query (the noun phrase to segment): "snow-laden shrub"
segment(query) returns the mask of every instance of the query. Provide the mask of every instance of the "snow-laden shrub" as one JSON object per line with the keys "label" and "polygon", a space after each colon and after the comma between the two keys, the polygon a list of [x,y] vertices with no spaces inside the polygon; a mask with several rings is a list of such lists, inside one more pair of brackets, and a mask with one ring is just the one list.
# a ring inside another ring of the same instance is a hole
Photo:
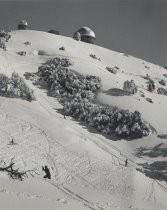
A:
{"label": "snow-laden shrub", "polygon": [[63,46],[58,49],[64,51],[65,51],[65,47]]}
{"label": "snow-laden shrub", "polygon": [[1,73],[0,76],[0,91],[4,91],[7,92],[7,88],[10,81],[10,79],[5,75]]}
{"label": "snow-laden shrub", "polygon": [[166,84],[165,79],[164,81],[163,79],[159,81],[159,85],[160,84],[164,86],[166,86]]}
{"label": "snow-laden shrub", "polygon": [[115,68],[112,68],[108,66],[107,65],[106,70],[107,70],[111,73],[116,74],[118,71],[118,69],[114,67]]}
{"label": "snow-laden shrub", "polygon": [[0,39],[0,48],[6,51],[6,47],[5,42]]}
{"label": "snow-laden shrub", "polygon": [[161,87],[162,88],[158,88],[157,90],[157,93],[163,95],[167,95],[167,90]]}
{"label": "snow-laden shrub", "polygon": [[147,69],[150,69],[150,67],[145,65],[146,70]]}
{"label": "snow-laden shrub", "polygon": [[11,34],[10,36],[9,32],[2,30],[0,32],[0,38],[4,38],[7,43],[8,41],[11,37]]}
{"label": "snow-laden shrub", "polygon": [[53,94],[58,96],[61,95],[71,95],[71,97],[75,97],[77,94],[77,97],[85,98],[89,98],[89,100],[93,100],[94,98],[94,94],[100,87],[100,79],[97,77],[88,75],[85,77],[84,77],[81,75],[74,73],[74,72],[62,67],[63,68],[56,68],[54,72],[46,79],[46,76],[45,78],[45,82],[46,80],[49,88],[50,86],[51,94]]}
{"label": "snow-laden shrub", "polygon": [[149,80],[151,79],[149,74],[146,74],[146,76],[143,76],[144,79]]}
{"label": "snow-laden shrub", "polygon": [[10,94],[25,98],[30,101],[35,99],[33,92],[34,91],[30,89],[26,84],[23,78],[18,75],[20,74],[13,72],[11,77],[10,86],[9,90],[8,91]]}
{"label": "snow-laden shrub", "polygon": [[150,98],[146,98],[146,101],[150,102],[148,103],[153,103],[153,100]]}
{"label": "snow-laden shrub", "polygon": [[89,56],[94,59],[101,61],[100,57],[99,59],[95,54],[90,54]]}
{"label": "snow-laden shrub", "polygon": [[140,113],[136,111],[137,112],[132,113],[126,110],[120,110],[116,108],[114,109],[110,107],[94,104],[90,102],[86,99],[78,99],[76,98],[69,102],[64,101],[64,106],[65,114],[71,116],[75,118],[83,121],[88,125],[92,126],[93,127],[97,130],[105,134],[109,135],[113,135],[124,138],[138,138],[140,137],[149,135],[150,131],[149,127],[144,122],[141,118],[141,117]]}
{"label": "snow-laden shrub", "polygon": [[10,33],[3,30],[1,30],[0,33],[0,48],[3,48],[1,49],[6,50],[6,46],[5,42],[9,42],[8,41],[11,37],[11,35],[9,34]]}
{"label": "snow-laden shrub", "polygon": [[35,99],[34,94],[33,96],[33,91],[30,89],[28,87],[24,81],[24,79],[18,75],[18,74],[14,72],[11,77],[12,78],[9,78],[5,75],[4,74],[0,74],[0,90],[2,95],[8,95],[14,97],[19,97],[24,98],[30,101]]}
{"label": "snow-laden shrub", "polygon": [[137,87],[133,80],[129,81],[128,80],[124,82],[123,86],[123,90],[131,94],[133,94],[137,93]]}
{"label": "snow-laden shrub", "polygon": [[128,138],[136,138],[146,136],[151,132],[149,128],[142,119],[140,113],[136,111],[137,112],[132,113],[126,110],[120,110],[117,108],[104,105],[96,104],[94,102],[95,96],[100,87],[101,81],[99,77],[94,76],[90,75],[84,76],[77,73],[67,68],[72,64],[69,60],[65,60],[57,58],[48,61],[39,68],[38,74],[40,79],[46,82],[48,86],[49,90],[49,94],[57,97],[62,104],[65,115],[71,116],[78,120],[80,120],[84,122],[88,125],[93,127],[100,132],[109,135],[114,135],[119,137]]}
{"label": "snow-laden shrub", "polygon": [[149,78],[147,82],[147,89],[149,92],[153,92],[155,89],[155,84],[153,80]]}
{"label": "snow-laden shrub", "polygon": [[61,68],[59,67],[63,67],[65,68],[70,66],[73,64],[68,60],[70,59],[62,58],[64,59],[58,58],[53,58],[55,59],[48,60],[46,63],[39,67],[38,72],[39,76],[43,78],[46,77],[47,80],[48,76],[52,75],[52,74],[55,70],[56,69]]}
{"label": "snow-laden shrub", "polygon": [[31,42],[27,41],[23,43],[28,46],[29,45],[31,45]]}
{"label": "snow-laden shrub", "polygon": [[26,51],[21,51],[17,52],[18,55],[22,56],[26,56]]}

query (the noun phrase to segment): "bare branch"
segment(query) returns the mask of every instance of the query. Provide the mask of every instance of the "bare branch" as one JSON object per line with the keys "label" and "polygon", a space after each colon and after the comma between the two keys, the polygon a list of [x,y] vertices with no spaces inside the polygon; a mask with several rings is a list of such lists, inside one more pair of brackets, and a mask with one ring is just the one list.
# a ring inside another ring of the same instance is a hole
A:
{"label": "bare branch", "polygon": [[19,179],[21,182],[26,176],[27,178],[29,173],[33,178],[34,176],[34,174],[40,175],[34,170],[36,169],[24,171],[19,171],[19,168],[15,169],[14,168],[15,163],[13,162],[14,158],[12,158],[9,165],[6,164],[5,161],[1,160],[3,161],[0,161],[0,166],[2,162],[3,164],[4,162],[3,166],[0,167],[0,171],[4,171],[8,173],[9,176],[13,179]]}

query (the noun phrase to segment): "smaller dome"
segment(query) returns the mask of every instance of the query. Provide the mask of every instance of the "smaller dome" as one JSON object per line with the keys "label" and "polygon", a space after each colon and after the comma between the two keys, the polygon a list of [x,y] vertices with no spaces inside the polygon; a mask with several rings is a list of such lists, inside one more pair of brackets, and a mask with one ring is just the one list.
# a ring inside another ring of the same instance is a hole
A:
{"label": "smaller dome", "polygon": [[81,34],[79,32],[75,32],[73,36],[74,39],[78,41],[82,40],[81,39]]}
{"label": "smaller dome", "polygon": [[96,37],[94,31],[93,31],[89,28],[85,26],[83,27],[82,27],[76,32],[78,32],[82,35],[80,36],[88,36],[93,38],[96,39]]}
{"label": "smaller dome", "polygon": [[19,26],[20,25],[28,26],[28,24],[26,20],[22,20],[19,22]]}

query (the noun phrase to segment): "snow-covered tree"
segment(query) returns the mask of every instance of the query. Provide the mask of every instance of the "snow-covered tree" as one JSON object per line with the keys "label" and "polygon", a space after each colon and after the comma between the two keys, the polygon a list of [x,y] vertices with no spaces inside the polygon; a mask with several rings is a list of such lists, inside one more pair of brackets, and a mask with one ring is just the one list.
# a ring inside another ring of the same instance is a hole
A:
{"label": "snow-covered tree", "polygon": [[123,90],[131,94],[133,94],[137,93],[137,87],[135,83],[134,84],[134,80],[128,81],[128,80],[124,82],[123,86]]}
{"label": "snow-covered tree", "polygon": [[[64,114],[69,115],[73,117],[78,120],[80,120],[93,127],[100,132],[110,135],[110,134],[115,135],[119,137],[126,138],[135,138],[145,136],[147,136],[150,132],[149,126],[142,120],[141,115],[137,110],[133,113],[126,110],[121,110],[115,107],[105,105],[95,104],[95,96],[97,92],[101,86],[101,81],[99,77],[94,76],[90,75],[84,76],[77,73],[73,71],[68,68],[72,63],[67,59],[56,58],[48,61],[39,68],[38,74],[40,78],[45,81],[49,89],[49,95],[56,96],[63,105]],[[125,85],[131,93],[135,93],[137,90],[137,88],[133,81],[127,81],[127,86]]]}

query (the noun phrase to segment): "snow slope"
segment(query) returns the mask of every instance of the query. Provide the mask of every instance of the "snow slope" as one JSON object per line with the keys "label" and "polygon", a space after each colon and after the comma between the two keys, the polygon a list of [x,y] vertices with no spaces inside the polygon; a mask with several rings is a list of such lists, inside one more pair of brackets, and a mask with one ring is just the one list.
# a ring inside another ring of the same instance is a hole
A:
{"label": "snow slope", "polygon": [[[146,90],[146,81],[143,77],[147,74],[154,80],[157,86],[161,87],[158,81],[162,79],[167,80],[162,74],[166,74],[166,70],[161,67],[136,58],[106,49],[98,46],[76,41],[70,38],[37,31],[15,31],[11,33],[11,38],[7,44],[7,51],[0,50],[0,72],[10,76],[13,71],[17,72],[22,76],[27,72],[37,72],[39,66],[50,58],[57,57],[66,57],[73,61],[74,65],[71,68],[84,75],[89,74],[99,76],[102,80],[102,87],[101,91],[98,95],[99,102],[117,106],[124,109],[128,109],[132,111],[139,110],[146,121],[151,124],[155,131],[149,136],[144,138],[131,141],[122,140],[118,141],[114,141],[103,136],[97,133],[92,132],[69,117],[66,119],[57,111],[62,107],[55,98],[47,96],[46,90],[40,89],[32,84],[30,80],[25,82],[34,90],[36,101],[28,102],[24,100],[13,98],[0,97],[0,160],[2,159],[8,163],[13,156],[17,167],[23,170],[34,169],[39,173],[33,178],[29,177],[22,182],[10,180],[4,173],[0,173],[0,209],[70,209],[74,210],[87,209],[107,210],[122,209],[167,209],[166,194],[167,196],[167,183],[148,178],[142,173],[136,170],[138,163],[143,163],[148,162],[152,163],[158,160],[166,161],[166,157],[159,156],[155,157],[144,156],[139,159],[135,154],[138,147],[152,148],[160,144],[166,147],[166,140],[158,138],[156,134],[167,134],[166,125],[167,114],[166,109],[167,97],[155,93],[151,93]],[[132,78],[137,85],[139,90],[137,94],[132,96],[124,96],[111,94],[113,88],[122,89],[124,80],[131,80]],[[51,169],[52,181],[43,179],[42,165],[47,165]],[[106,66],[115,67],[116,65],[119,69],[118,74],[112,74],[106,70]],[[126,158],[130,159],[128,167],[124,167],[124,162]],[[26,51],[26,56],[21,56],[16,53],[20,51]],[[95,54],[101,61],[91,58],[89,54]],[[8,144],[12,137],[17,144],[13,145]],[[145,99],[147,97],[152,98],[154,103],[150,103]],[[63,46],[65,47],[65,52],[58,49]],[[24,45],[28,41],[32,43],[29,45]],[[141,96],[141,92],[144,93],[145,98]]]}

